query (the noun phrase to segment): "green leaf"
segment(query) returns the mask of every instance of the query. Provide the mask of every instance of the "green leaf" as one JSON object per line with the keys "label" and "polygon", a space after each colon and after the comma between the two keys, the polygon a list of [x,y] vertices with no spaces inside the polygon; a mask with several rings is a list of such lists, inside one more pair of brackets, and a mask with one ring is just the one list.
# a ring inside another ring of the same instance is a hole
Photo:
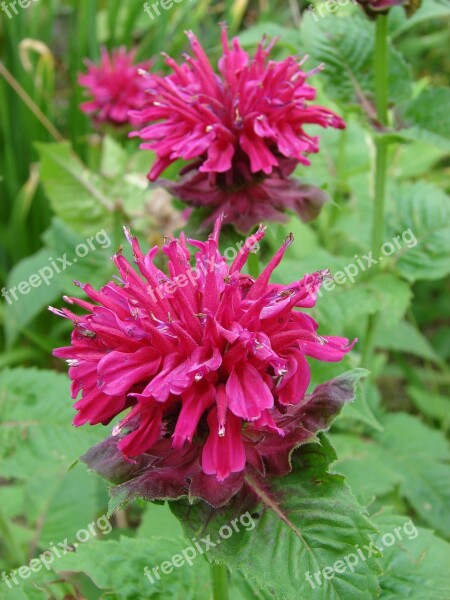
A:
{"label": "green leaf", "polygon": [[53,210],[61,219],[75,230],[84,233],[92,233],[107,226],[111,218],[112,202],[105,193],[101,177],[89,171],[74,152],[68,142],[36,144],[41,160],[41,179]]}
{"label": "green leaf", "polygon": [[375,333],[375,344],[378,348],[383,349],[411,354],[418,357],[433,361],[438,363],[442,361],[426,338],[421,333],[417,328],[408,322],[403,321],[393,326],[391,326],[379,321]]}
{"label": "green leaf", "polygon": [[416,180],[421,177],[428,178],[432,175],[440,177],[442,173],[438,170],[434,170],[439,166],[440,161],[445,160],[448,153],[432,145],[422,142],[417,142],[413,143],[398,145],[395,150],[395,172],[397,181],[401,180],[405,181],[413,179]]}
{"label": "green leaf", "polygon": [[[316,27],[311,28],[310,34],[311,56],[316,64],[324,63],[325,67],[322,77],[326,80],[326,91],[334,99],[345,105],[361,103],[363,97],[373,100],[374,92],[374,73],[373,69],[374,35],[374,24],[358,15],[352,18],[336,18],[332,16],[320,19]],[[389,44],[389,69],[388,73],[389,87],[389,100],[394,104],[410,98],[411,94],[411,80],[410,69],[399,52]]]}
{"label": "green leaf", "polygon": [[402,476],[387,459],[384,449],[372,439],[362,439],[356,436],[348,434],[334,433],[331,438],[332,442],[336,447],[339,459],[334,466],[334,470],[343,474],[360,502],[366,505],[370,504],[376,497],[385,495],[392,491],[396,485],[402,481]]}
{"label": "green leaf", "polygon": [[[410,29],[431,19],[437,19],[441,20],[450,18],[450,7],[446,1],[447,0],[426,0],[421,3],[420,9],[415,12],[413,16],[408,18],[402,8],[395,12],[395,26],[393,34],[396,38],[402,35]],[[394,19],[390,18],[390,23],[392,23]]]}
{"label": "green leaf", "polygon": [[385,273],[377,274],[370,280],[362,282],[356,280],[363,274],[360,268],[353,283],[347,274],[346,267],[348,267],[348,273],[354,273],[353,267],[359,268],[354,262],[345,266],[339,276],[337,271],[332,271],[332,275],[339,282],[345,279],[344,284],[338,285],[330,291],[322,291],[321,295],[326,295],[326,301],[319,303],[318,312],[330,325],[337,323],[344,325],[371,314],[382,312],[384,321],[389,326],[398,323],[405,313],[410,303],[412,293],[408,284],[392,274]]}
{"label": "green leaf", "polygon": [[367,401],[367,396],[370,394],[374,394],[374,386],[370,386],[367,382],[363,383],[359,383],[356,388],[356,395],[355,399],[352,403],[345,405],[340,415],[340,419],[349,418],[366,424],[375,429],[382,431],[382,426],[369,405]]}
{"label": "green leaf", "polygon": [[410,304],[412,297],[412,292],[409,285],[404,281],[389,272],[375,275],[367,284],[368,289],[371,290],[379,305],[379,311],[383,313],[383,320],[388,325],[393,325],[399,322],[404,316]]}
{"label": "green leaf", "polygon": [[[22,260],[14,266],[8,277],[6,288],[13,291],[8,293],[4,307],[5,313],[5,332],[8,345],[12,346],[16,340],[22,328],[32,321],[43,309],[54,301],[62,292],[62,286],[49,263],[49,254],[47,249],[42,249],[33,255]],[[20,293],[17,287],[22,283],[21,287],[25,294]],[[30,286],[30,277],[34,284]]]}
{"label": "green leaf", "polygon": [[128,158],[127,154],[123,147],[119,143],[106,135],[103,141],[101,161],[100,171],[105,177],[112,178],[116,178],[122,175],[125,171],[127,166]]}
{"label": "green leaf", "polygon": [[25,480],[35,477],[39,478],[45,472],[67,471],[71,464],[83,454],[90,446],[103,437],[102,428],[87,427],[75,429],[72,424],[74,414],[69,388],[69,379],[65,375],[54,372],[35,369],[18,368],[0,372],[0,443],[1,475],[7,478],[12,477]]}
{"label": "green leaf", "polygon": [[382,564],[383,572],[380,578],[381,596],[382,600],[403,600],[407,598],[411,600],[439,600],[450,597],[450,581],[448,574],[450,567],[450,544],[435,536],[432,531],[416,527],[412,520],[383,511],[373,517],[373,521],[380,530],[375,543],[383,552]]}
{"label": "green leaf", "polygon": [[[252,492],[254,500],[250,502],[248,492],[220,510],[215,510],[205,503],[190,504],[184,500],[172,503],[171,508],[182,522],[186,535],[204,537],[209,535],[214,542],[221,541],[208,553],[208,558],[224,563],[233,570],[238,569],[262,588],[269,588],[276,599],[283,600],[314,597],[319,600],[334,597],[342,599],[372,599],[377,593],[376,560],[360,561],[353,572],[337,573],[332,579],[326,580],[313,592],[306,575],[312,576],[354,550],[354,546],[368,543],[370,534],[374,531],[363,510],[354,499],[342,477],[329,473],[328,468],[335,455],[326,438],[322,437],[322,445],[309,444],[294,453],[292,459],[293,471],[289,475],[267,482],[252,474],[247,477],[248,490]],[[240,523],[245,522],[249,527],[240,527],[227,540],[220,536],[221,527],[240,517],[250,511]],[[250,512],[254,526],[251,531]]]}
{"label": "green leaf", "polygon": [[431,392],[425,389],[413,386],[407,386],[407,392],[409,397],[417,408],[430,418],[439,420],[442,424],[443,428],[446,429],[450,426],[450,400],[442,395]]}
{"label": "green leaf", "polygon": [[273,600],[273,595],[266,589],[257,588],[253,582],[245,577],[239,570],[234,570],[229,577],[229,587],[230,597],[234,600],[249,600],[250,598],[253,600]]}
{"label": "green leaf", "polygon": [[[70,579],[70,573],[85,573],[93,582],[98,589],[100,599],[123,600],[134,600],[141,598],[160,600],[204,600],[210,596],[209,568],[202,556],[195,556],[191,566],[185,562],[181,567],[172,567],[172,571],[165,574],[161,571],[161,564],[172,559],[176,555],[181,554],[192,542],[179,538],[172,539],[157,537],[149,540],[121,537],[119,541],[94,541],[79,545],[76,553],[68,554],[56,563],[54,569],[58,572],[64,572]],[[144,572],[145,566],[149,569],[149,577]],[[155,574],[153,568],[158,568]]]}
{"label": "green leaf", "polygon": [[[94,286],[102,287],[114,272],[111,256],[111,237],[105,229],[98,230],[94,235],[86,237],[76,233],[70,229],[60,220],[55,218],[43,235],[45,247],[32,256],[25,259],[16,264],[9,276],[6,288],[14,292],[9,292],[4,306],[5,314],[5,328],[8,345],[13,345],[22,329],[28,325],[32,320],[64,293],[72,295],[75,290],[73,280],[88,281]],[[17,287],[22,282],[26,282],[25,294],[21,294]]]}
{"label": "green leaf", "polygon": [[48,256],[61,258],[65,256],[67,260],[63,267],[61,260],[55,262],[59,265],[60,273],[54,273],[54,278],[66,294],[73,295],[75,290],[74,281],[88,282],[94,287],[102,287],[112,276],[115,272],[114,263],[110,260],[114,250],[112,246],[112,234],[104,229],[98,230],[94,235],[86,237],[74,232],[61,219],[54,218],[50,226],[43,235],[43,239],[47,248]]}
{"label": "green leaf", "polygon": [[392,186],[389,195],[389,202],[387,222],[393,238],[396,234],[402,236],[408,242],[402,245],[401,250],[392,257],[396,262],[398,270],[411,281],[422,279],[439,279],[445,277],[450,271],[450,200],[448,195],[436,186],[422,181],[414,184],[405,184],[397,186]]}
{"label": "green leaf", "polygon": [[[83,465],[79,465],[69,473],[64,470],[43,474],[30,480],[25,487],[25,503],[23,508],[29,527],[36,530],[33,541],[34,546],[42,550],[46,550],[52,542],[67,539],[70,544],[76,539],[76,534],[81,530],[88,530],[89,524],[94,523],[97,512],[100,508],[97,490],[99,480],[88,473]],[[80,491],[82,491],[82,502],[80,496]]]}
{"label": "green leaf", "polygon": [[170,511],[168,503],[161,505],[154,503],[146,503],[145,511],[143,514],[139,528],[137,532],[137,537],[145,539],[148,539],[154,536],[160,536],[164,537],[177,538],[183,535],[183,533],[179,523]]}
{"label": "green leaf", "polygon": [[[5,503],[5,513],[16,540],[26,556],[34,556],[36,551],[45,550],[52,544],[67,539],[72,542],[77,532],[88,527],[107,507],[106,489],[100,494],[100,481],[81,466],[69,470],[70,465],[93,443],[99,439],[98,431],[93,428],[76,429],[72,426],[73,410],[69,398],[69,382],[67,377],[56,372],[22,368],[2,371],[0,375],[0,478],[13,480],[7,489],[17,501],[13,511],[8,504],[8,496],[1,498]],[[11,566],[17,566],[17,561],[10,556]]]}
{"label": "green leaf", "polygon": [[11,590],[6,583],[0,584],[5,587],[1,591],[5,591],[7,600],[41,600],[49,598],[52,600],[67,600],[68,597],[73,597],[75,591],[72,585],[60,580],[56,582],[55,573],[44,569],[37,574],[32,573],[30,578],[26,580],[17,579],[21,583],[17,585],[9,579]]}
{"label": "green leaf", "polygon": [[[87,168],[73,151],[69,143],[36,144],[41,158],[41,176],[44,188],[56,215],[75,232],[85,235],[105,230],[109,231],[121,224],[131,224],[133,228],[147,235],[149,227],[165,227],[164,219],[177,223],[176,215],[170,208],[170,195],[161,188],[151,189],[145,174],[150,160],[146,153],[138,152],[131,156],[110,138],[106,137],[103,142],[100,163],[100,174]],[[120,238],[122,234],[118,229]]]}
{"label": "green leaf", "polygon": [[416,140],[433,144],[444,150],[450,151],[450,115],[448,109],[450,102],[450,88],[427,88],[416,98],[403,106],[400,112],[401,118],[406,127],[400,131],[400,135],[405,139]]}
{"label": "green leaf", "polygon": [[446,536],[450,536],[450,516],[447,511],[450,500],[450,448],[443,434],[428,427],[416,418],[403,413],[385,415],[381,420],[383,432],[373,432],[372,439],[361,439],[351,436],[334,435],[332,439],[339,452],[339,459],[335,468],[346,476],[353,490],[357,493],[359,498],[367,501],[372,495],[383,496],[398,485],[402,495],[424,520]]}

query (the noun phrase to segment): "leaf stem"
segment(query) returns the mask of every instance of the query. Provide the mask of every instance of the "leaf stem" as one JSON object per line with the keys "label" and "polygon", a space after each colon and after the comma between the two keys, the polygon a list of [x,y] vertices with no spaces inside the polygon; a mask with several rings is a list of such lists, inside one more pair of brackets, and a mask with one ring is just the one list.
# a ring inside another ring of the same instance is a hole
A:
{"label": "leaf stem", "polygon": [[64,138],[49,120],[39,107],[1,61],[0,62],[0,73],[16,93],[54,139],[58,142],[64,141]]}
{"label": "leaf stem", "polygon": [[[375,87],[375,98],[378,121],[383,126],[388,125],[388,26],[387,15],[379,15],[376,20],[376,33],[374,63]],[[380,258],[383,239],[385,195],[387,170],[387,143],[382,137],[375,141],[376,158],[375,165],[375,180],[374,209],[372,227],[372,254],[375,259]],[[362,361],[363,366],[369,367],[372,359],[374,343],[374,334],[379,315],[375,314],[369,316],[367,326]]]}
{"label": "leaf stem", "polygon": [[228,574],[226,566],[212,562],[211,567],[211,574],[213,593],[213,600],[228,600],[229,597],[228,592]]}

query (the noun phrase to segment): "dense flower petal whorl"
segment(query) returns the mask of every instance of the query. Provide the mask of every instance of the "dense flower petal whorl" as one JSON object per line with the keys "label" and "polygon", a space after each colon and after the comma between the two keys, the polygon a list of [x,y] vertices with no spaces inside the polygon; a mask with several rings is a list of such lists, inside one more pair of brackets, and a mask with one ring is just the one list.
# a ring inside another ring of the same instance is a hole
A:
{"label": "dense flower petal whorl", "polygon": [[[151,74],[147,76],[148,101],[143,110],[131,112],[133,119],[141,128],[129,135],[140,137],[143,141],[141,148],[154,151],[157,157],[148,176],[151,181],[156,180],[170,164],[180,159],[188,162],[188,169],[196,171],[184,189],[181,183],[178,189],[181,198],[197,206],[209,206],[226,215],[227,221],[234,223],[242,207],[239,199],[229,201],[226,210],[220,203],[220,198],[232,196],[236,189],[252,198],[262,191],[250,189],[253,184],[257,187],[264,183],[264,178],[285,179],[298,163],[309,165],[308,155],[319,151],[319,138],[307,132],[309,126],[344,128],[345,122],[330,110],[312,103],[317,91],[307,83],[308,78],[321,68],[306,72],[301,69],[304,62],[292,56],[280,61],[269,60],[272,44],[260,43],[253,58],[241,48],[238,38],[234,38],[230,45],[225,27],[222,31],[223,54],[219,61],[217,75],[202,47],[193,32],[187,32],[194,56],[187,56],[181,66],[168,56],[165,62],[174,72],[166,76]],[[281,209],[292,208],[289,204],[283,205],[282,196],[275,194],[274,203],[265,202],[268,208],[263,215],[266,219]],[[245,218],[246,229],[259,222],[251,209]],[[205,192],[216,199],[206,201]],[[270,197],[270,189],[265,194]]]}
{"label": "dense flower petal whorl", "polygon": [[120,125],[129,122],[129,111],[143,108],[146,97],[144,79],[139,73],[140,69],[147,70],[150,66],[150,61],[134,65],[135,51],[128,52],[122,47],[109,54],[106,49],[102,48],[101,53],[101,60],[98,66],[89,61],[87,62],[88,72],[79,75],[79,84],[86,88],[90,99],[81,105],[81,110],[94,118],[94,122],[101,123],[105,122],[115,125]]}
{"label": "dense flower petal whorl", "polygon": [[[80,317],[67,309],[51,309],[57,314],[73,321],[72,346],[56,349],[53,354],[68,361],[74,399],[81,391],[81,397],[76,403],[75,425],[106,423],[125,409],[130,409],[106,443],[108,452],[117,453],[112,460],[119,471],[133,470],[133,460],[145,480],[146,498],[178,497],[184,494],[199,496],[216,505],[227,500],[241,488],[246,469],[252,468],[264,473],[284,474],[290,470],[289,453],[301,443],[313,437],[307,415],[314,400],[305,395],[311,377],[306,356],[325,361],[339,361],[353,346],[344,338],[317,335],[317,324],[308,314],[295,309],[312,307],[326,271],[314,273],[288,285],[270,284],[269,279],[293,238],[288,238],[258,278],[254,279],[242,272],[248,256],[264,235],[262,227],[246,241],[230,265],[219,252],[218,243],[221,220],[217,219],[212,235],[206,241],[169,239],[162,250],[168,257],[168,276],[154,265],[157,247],[143,254],[136,239],[127,234],[140,275],[120,252],[113,257],[121,277],[97,291],[88,284],[80,285],[90,299],[65,298],[68,303],[82,307],[88,313]],[[321,408],[321,418],[338,409],[326,406]],[[197,248],[192,266],[188,244]]]}

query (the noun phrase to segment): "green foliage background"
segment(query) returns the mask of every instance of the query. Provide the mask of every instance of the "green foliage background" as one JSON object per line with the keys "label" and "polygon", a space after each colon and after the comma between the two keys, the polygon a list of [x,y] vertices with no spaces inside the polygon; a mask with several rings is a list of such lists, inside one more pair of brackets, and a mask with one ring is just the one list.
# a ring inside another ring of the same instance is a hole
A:
{"label": "green foliage background", "polygon": [[[340,364],[312,364],[314,384],[361,365],[361,352],[369,316],[378,314],[370,379],[357,385],[355,402],[344,409],[327,438],[302,450],[295,473],[278,483],[287,499],[284,508],[317,551],[313,559],[272,512],[262,510],[254,538],[242,530],[208,558],[224,562],[232,570],[231,598],[339,599],[440,600],[450,599],[450,492],[449,407],[450,305],[448,301],[450,262],[450,103],[448,54],[450,9],[447,1],[427,0],[410,20],[400,8],[390,11],[389,86],[392,123],[385,132],[373,121],[373,76],[374,26],[353,3],[315,22],[306,12],[307,2],[185,0],[151,22],[139,0],[40,0],[10,19],[0,14],[0,285],[10,289],[47,264],[48,256],[72,255],[77,244],[104,228],[113,240],[112,247],[98,250],[14,303],[0,302],[0,573],[23,565],[55,543],[69,539],[108,510],[108,485],[76,461],[87,449],[107,435],[102,427],[74,429],[68,379],[61,364],[50,357],[52,348],[67,344],[70,325],[45,311],[48,304],[60,305],[62,294],[74,294],[73,279],[100,285],[112,276],[110,256],[122,240],[119,225],[126,220],[148,245],[161,235],[147,207],[156,193],[141,184],[152,157],[116,134],[101,139],[78,108],[82,93],[75,81],[84,57],[98,58],[99,46],[137,45],[139,60],[154,56],[156,69],[162,67],[161,51],[177,57],[188,48],[183,30],[194,29],[211,57],[219,56],[218,23],[224,20],[247,48],[253,49],[263,33],[279,36],[278,56],[308,53],[310,69],[323,62],[325,70],[312,81],[319,89],[319,103],[334,109],[348,121],[348,130],[321,132],[321,152],[296,175],[327,190],[332,198],[317,220],[308,226],[293,219],[287,226],[269,226],[267,251],[275,249],[291,230],[296,240],[276,274],[285,283],[317,269],[340,270],[369,252],[372,206],[374,139],[389,141],[387,208],[383,240],[387,242],[410,228],[419,243],[413,247],[404,246],[380,265],[323,294],[313,312],[320,324],[320,333],[360,338],[355,350]],[[112,516],[113,531],[88,542],[11,590],[0,581],[0,599],[29,600],[51,598],[124,599],[211,598],[208,564],[202,557],[151,586],[143,574],[144,566],[155,566],[188,545],[180,525],[166,505],[151,505],[138,501]],[[420,528],[418,537],[385,550],[376,560],[359,565],[355,573],[324,582],[320,589],[311,590],[304,577],[346,554],[353,545],[378,539],[410,519]],[[189,537],[216,530],[233,515],[234,506],[208,520],[208,506],[177,503],[173,510]]]}

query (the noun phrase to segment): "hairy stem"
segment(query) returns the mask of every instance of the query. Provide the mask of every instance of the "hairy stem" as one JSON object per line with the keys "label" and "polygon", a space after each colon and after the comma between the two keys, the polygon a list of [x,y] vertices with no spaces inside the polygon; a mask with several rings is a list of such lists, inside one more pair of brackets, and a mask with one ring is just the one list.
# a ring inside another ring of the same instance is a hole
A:
{"label": "hairy stem", "polygon": [[[378,121],[383,126],[388,125],[388,67],[387,52],[388,48],[387,19],[387,15],[378,15],[376,22],[376,34],[374,64],[375,82],[375,97]],[[379,258],[383,241],[385,194],[387,169],[387,145],[384,139],[380,138],[375,141],[376,152],[374,208],[372,228],[372,252],[375,259]],[[372,360],[374,341],[374,334],[379,315],[369,315],[366,333],[362,364],[368,368]]]}
{"label": "hairy stem", "polygon": [[211,566],[211,574],[213,593],[213,600],[228,600],[229,597],[228,592],[228,574],[226,566],[213,563]]}

